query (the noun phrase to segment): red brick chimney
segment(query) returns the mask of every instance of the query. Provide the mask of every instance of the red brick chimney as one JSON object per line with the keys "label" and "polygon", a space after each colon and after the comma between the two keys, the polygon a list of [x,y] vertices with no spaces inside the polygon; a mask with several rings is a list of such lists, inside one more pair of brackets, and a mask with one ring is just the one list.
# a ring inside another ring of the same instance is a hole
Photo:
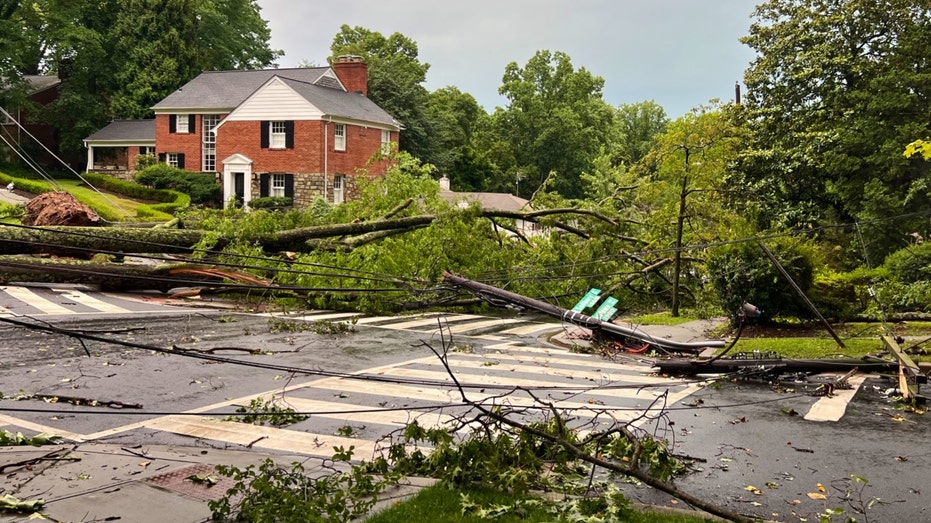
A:
{"label": "red brick chimney", "polygon": [[352,55],[344,55],[338,57],[332,68],[340,81],[349,92],[360,92],[367,97],[367,65],[360,56]]}

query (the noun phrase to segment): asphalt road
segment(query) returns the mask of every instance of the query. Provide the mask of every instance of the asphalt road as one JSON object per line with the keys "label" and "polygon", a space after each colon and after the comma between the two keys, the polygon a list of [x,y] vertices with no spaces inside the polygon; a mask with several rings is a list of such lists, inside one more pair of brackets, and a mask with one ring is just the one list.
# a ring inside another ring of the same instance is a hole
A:
{"label": "asphalt road", "polygon": [[[33,314],[0,316],[56,325],[127,343],[91,341],[0,324],[1,427],[26,432],[56,432],[72,440],[127,445],[191,445],[205,448],[329,457],[334,446],[356,446],[356,457],[368,457],[383,438],[416,417],[423,423],[441,423],[467,410],[441,361],[428,347],[440,348],[453,335],[447,362],[472,400],[499,395],[516,386],[537,388],[537,394],[562,406],[582,408],[574,422],[585,428],[601,428],[612,422],[594,410],[607,409],[619,420],[638,418],[638,427],[670,440],[674,452],[697,458],[696,471],[677,482],[683,488],[745,513],[783,521],[813,521],[827,508],[842,507],[861,521],[929,520],[922,498],[929,457],[924,440],[929,426],[925,416],[894,410],[894,402],[881,393],[893,384],[875,377],[865,381],[837,421],[811,421],[827,399],[809,395],[823,379],[774,384],[759,380],[727,381],[712,386],[651,375],[649,366],[632,361],[606,361],[594,355],[576,354],[546,343],[539,335],[560,330],[560,324],[525,317],[495,318],[465,315],[357,318],[351,333],[313,332],[319,321],[350,321],[353,315],[320,313],[286,317],[172,308],[150,302],[134,312],[134,298],[87,293],[96,303],[65,289],[45,289],[35,294],[58,307],[94,309],[76,317],[32,298]],[[311,413],[311,418],[279,429],[224,421],[224,417],[256,398],[279,398],[297,411]],[[677,507],[670,498],[631,484],[627,493],[639,501]],[[65,397],[123,404],[123,409],[66,405]],[[524,393],[510,393],[506,401],[519,406],[531,401]],[[10,289],[0,289],[0,305],[10,311],[23,306],[5,301]],[[241,365],[191,357],[232,358]],[[116,304],[128,312],[107,311],[104,303]],[[864,517],[852,511],[870,505]],[[57,404],[34,396],[59,397]],[[31,399],[11,401],[20,392]]]}

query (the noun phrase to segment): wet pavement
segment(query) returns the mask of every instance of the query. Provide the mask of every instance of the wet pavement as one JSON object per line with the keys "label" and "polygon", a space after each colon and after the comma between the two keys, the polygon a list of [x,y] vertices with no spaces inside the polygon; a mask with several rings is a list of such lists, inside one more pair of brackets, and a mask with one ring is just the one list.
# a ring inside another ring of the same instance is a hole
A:
{"label": "wet pavement", "polygon": [[[286,430],[220,422],[217,417],[171,416],[169,411],[193,414],[222,411],[269,390],[285,391],[298,410],[356,408],[364,404],[418,408],[441,397],[411,385],[373,388],[343,377],[300,380],[247,368],[191,363],[163,355],[131,352],[123,348],[95,346],[92,367],[71,341],[71,358],[50,362],[48,339],[22,336],[17,344],[25,372],[6,372],[4,389],[63,391],[63,379],[78,380],[81,396],[139,401],[154,411],[140,417],[117,412],[103,421],[99,415],[0,414],[0,429],[33,433],[52,428],[71,436],[68,446],[0,449],[1,491],[26,499],[45,498],[45,516],[62,521],[208,521],[207,501],[223,494],[223,484],[207,487],[187,479],[220,464],[246,466],[270,456],[280,463],[304,461],[311,470],[331,451],[333,442],[359,445],[398,425],[397,419],[369,413],[366,423],[339,414],[319,415]],[[846,397],[827,399],[811,393],[830,378],[774,383],[755,379],[701,383],[668,381],[662,386],[673,395],[664,412],[638,423],[639,429],[670,440],[674,453],[696,458],[694,472],[677,480],[677,486],[745,514],[780,521],[817,521],[819,513],[838,506],[864,521],[855,511],[864,507],[869,521],[929,520],[922,501],[923,473],[931,459],[923,444],[928,424],[924,416],[898,411],[886,393],[893,381],[872,376]],[[287,366],[436,379],[435,361],[411,341],[436,341],[437,317],[358,318],[359,335],[322,337],[260,333],[274,318],[209,314],[159,320],[150,329],[160,335],[183,326],[185,344],[201,349],[262,347]],[[649,385],[660,384],[646,363],[635,360],[608,362],[593,355],[573,354],[564,347],[581,343],[573,329],[532,319],[449,315],[447,327],[466,351],[454,355],[457,371],[473,380],[530,379],[543,383],[594,374]],[[712,324],[699,322],[673,327],[644,327],[653,336],[685,341],[700,339]],[[641,486],[627,485],[627,494],[635,501],[672,508],[687,508],[668,497]],[[594,391],[594,399],[641,408],[656,394],[640,396],[635,392],[617,394]],[[813,421],[809,414],[839,410],[838,421]],[[352,315],[313,313],[306,320],[344,320]],[[359,431],[354,438],[339,439],[332,434],[347,425]],[[27,517],[5,514],[0,521],[25,521]],[[164,334],[158,343],[165,345],[177,342]],[[395,495],[415,492],[420,485],[412,485]],[[145,385],[154,375],[159,387]]]}

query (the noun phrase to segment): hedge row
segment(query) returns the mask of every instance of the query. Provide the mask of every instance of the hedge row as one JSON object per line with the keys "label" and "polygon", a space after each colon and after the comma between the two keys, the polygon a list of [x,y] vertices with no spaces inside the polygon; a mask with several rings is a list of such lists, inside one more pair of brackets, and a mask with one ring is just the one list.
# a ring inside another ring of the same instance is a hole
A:
{"label": "hedge row", "polygon": [[0,173],[0,185],[6,186],[11,182],[13,182],[16,189],[35,194],[40,194],[57,190],[48,183],[44,181],[27,179],[12,176],[5,173]]}
{"label": "hedge row", "polygon": [[156,189],[120,179],[107,175],[95,173],[86,173],[82,177],[92,185],[98,188],[105,189],[131,198],[152,200],[160,202],[173,202],[177,197],[177,193],[163,189]]}
{"label": "hedge row", "polygon": [[137,209],[137,217],[157,221],[163,221],[171,219],[173,213],[191,205],[191,197],[184,193],[169,189],[158,189],[96,173],[88,173],[83,176],[89,183],[99,188],[105,189],[131,198],[153,200],[161,203],[141,205]]}

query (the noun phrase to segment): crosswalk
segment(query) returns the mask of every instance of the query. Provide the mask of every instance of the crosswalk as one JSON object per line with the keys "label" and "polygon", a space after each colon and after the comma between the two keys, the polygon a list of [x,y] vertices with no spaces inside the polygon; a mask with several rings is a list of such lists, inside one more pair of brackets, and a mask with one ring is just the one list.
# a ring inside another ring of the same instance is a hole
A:
{"label": "crosswalk", "polygon": [[[327,458],[332,456],[335,447],[354,448],[356,458],[369,458],[385,445],[385,436],[397,432],[414,420],[424,427],[463,425],[460,430],[468,428],[462,417],[473,412],[475,406],[513,408],[521,421],[538,420],[553,408],[569,414],[576,427],[595,430],[661,413],[664,406],[675,404],[699,389],[696,383],[651,375],[649,365],[607,361],[595,355],[581,354],[538,342],[537,336],[560,329],[559,323],[527,319],[506,319],[464,314],[428,314],[416,317],[367,317],[326,311],[289,317],[297,321],[350,321],[362,329],[405,330],[430,343],[431,338],[443,331],[446,341],[453,331],[458,344],[441,358],[426,349],[418,357],[341,376],[295,380],[286,387],[235,398],[174,414],[158,416],[84,435],[32,424],[29,429],[61,434],[68,439],[85,442],[138,430],[158,431],[227,444]],[[231,412],[257,398],[274,399],[282,406],[310,416],[307,420],[284,427],[259,426],[231,421],[218,414]],[[12,419],[0,414],[0,424],[18,424]]]}
{"label": "crosswalk", "polygon": [[[426,348],[418,357],[341,376],[296,379],[287,386],[124,425],[110,427],[91,434],[78,434],[0,415],[0,423],[59,434],[70,440],[89,441],[137,430],[158,431],[223,443],[330,458],[335,447],[356,447],[356,457],[369,458],[382,448],[385,438],[414,420],[426,427],[449,426],[478,406],[514,409],[522,422],[537,420],[553,408],[566,415],[575,427],[586,431],[607,429],[619,423],[646,423],[701,389],[701,383],[655,375],[649,365],[632,361],[608,361],[595,354],[577,353],[543,341],[566,326],[559,323],[531,317],[497,318],[468,314],[429,313],[415,316],[363,316],[358,314],[319,311],[300,314],[267,313],[258,316],[288,317],[289,321],[337,321],[350,323],[361,329],[404,331],[441,352],[439,356]],[[27,289],[31,294],[0,287],[5,296],[15,296],[52,315],[60,307],[84,307],[99,312],[118,312],[139,306],[108,295],[91,296],[71,289]],[[228,421],[225,415],[257,398],[272,400],[310,418],[279,428]],[[818,404],[810,418],[819,421],[835,421],[842,416],[844,405]]]}
{"label": "crosswalk", "polygon": [[[159,312],[168,310],[166,306],[156,301],[148,301],[107,293],[85,291],[78,287],[36,286],[22,286],[6,285],[0,287],[0,316],[41,317],[72,316],[108,314],[126,314],[148,312]],[[179,310],[176,306],[171,310]]]}

